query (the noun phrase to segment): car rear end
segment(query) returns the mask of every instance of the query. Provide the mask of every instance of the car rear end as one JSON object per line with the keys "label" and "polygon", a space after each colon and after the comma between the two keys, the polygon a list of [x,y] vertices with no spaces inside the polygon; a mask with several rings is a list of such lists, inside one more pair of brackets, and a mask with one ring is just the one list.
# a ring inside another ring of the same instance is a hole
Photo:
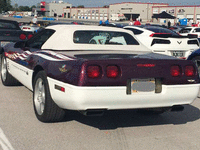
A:
{"label": "car rear end", "polygon": [[77,57],[81,58],[81,63],[69,72],[62,75],[64,78],[58,81],[56,76],[49,76],[48,79],[51,95],[58,106],[65,109],[80,110],[95,110],[101,109],[105,110],[122,109],[154,108],[157,107],[171,107],[176,105],[191,104],[197,97],[199,90],[199,79],[196,67],[194,63],[190,61],[177,59],[172,57],[150,53],[152,54],[140,55],[124,55],[120,54],[119,56],[124,58],[109,57],[106,59],[101,59],[104,55],[77,55]]}
{"label": "car rear end", "polygon": [[152,37],[152,41],[150,45],[150,49],[151,49],[156,53],[164,54],[180,58],[186,59],[192,52],[193,51],[199,48],[199,42],[196,37],[188,35],[186,36],[182,36],[175,32],[168,29],[157,27],[159,28],[151,27],[145,27],[145,29],[146,29],[153,32],[151,35],[148,36]]}
{"label": "car rear end", "polygon": [[11,42],[14,42],[22,40],[26,40],[32,37],[33,35],[33,33],[31,32],[26,32],[21,30],[18,23],[16,21],[4,20],[0,19],[0,49],[6,45],[7,44]]}
{"label": "car rear end", "polygon": [[34,33],[36,33],[40,28],[40,27],[33,25],[25,25],[20,28],[24,31],[28,31]]}
{"label": "car rear end", "polygon": [[195,38],[190,38],[182,37],[178,38],[174,37],[163,38],[153,37],[153,39],[151,45],[151,49],[153,49],[153,52],[157,53],[164,54],[176,57],[185,59],[195,50],[199,48],[199,41]]}

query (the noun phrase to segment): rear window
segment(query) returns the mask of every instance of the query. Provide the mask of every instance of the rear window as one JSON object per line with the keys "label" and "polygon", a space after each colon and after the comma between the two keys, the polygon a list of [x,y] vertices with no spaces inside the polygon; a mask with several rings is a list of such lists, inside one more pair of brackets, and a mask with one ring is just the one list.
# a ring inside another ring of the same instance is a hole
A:
{"label": "rear window", "polygon": [[127,33],[123,32],[104,31],[76,31],[75,30],[73,39],[74,43],[79,44],[92,44],[109,45],[139,45],[139,44],[135,38],[131,35]]}
{"label": "rear window", "polygon": [[0,22],[0,29],[18,29],[18,28],[15,24],[4,22]]}
{"label": "rear window", "polygon": [[186,28],[188,29],[182,29],[178,32],[181,33],[189,33],[191,30],[191,28]]}
{"label": "rear window", "polygon": [[139,29],[129,28],[124,28],[130,30],[136,35],[138,35],[144,32],[145,31],[137,30]]}
{"label": "rear window", "polygon": [[200,28],[196,28],[195,30],[194,28],[194,32],[200,32]]}
{"label": "rear window", "polygon": [[180,35],[173,31],[169,29],[156,27],[157,28],[153,27],[146,27],[146,29],[152,31],[156,33],[165,33],[170,34],[174,37],[180,37]]}

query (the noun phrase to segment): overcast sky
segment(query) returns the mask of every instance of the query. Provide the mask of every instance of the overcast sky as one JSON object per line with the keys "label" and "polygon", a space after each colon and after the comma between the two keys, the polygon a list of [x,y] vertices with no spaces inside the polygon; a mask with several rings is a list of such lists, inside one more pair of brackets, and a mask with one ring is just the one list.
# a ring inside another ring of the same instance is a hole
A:
{"label": "overcast sky", "polygon": [[[133,1],[129,0],[64,0],[62,1],[67,2],[73,5],[73,6],[84,5],[86,7],[104,7],[102,6],[116,3],[129,2],[139,2],[160,3],[167,3],[172,6],[175,5],[179,5],[177,6],[184,5],[200,5],[200,1],[198,0],[149,0],[137,0]],[[39,3],[43,0],[11,0],[11,4],[14,5],[16,2],[18,5],[19,6],[28,6],[37,5],[37,3]],[[46,0],[46,2],[51,2],[54,0]],[[57,0],[58,3],[59,0]]]}

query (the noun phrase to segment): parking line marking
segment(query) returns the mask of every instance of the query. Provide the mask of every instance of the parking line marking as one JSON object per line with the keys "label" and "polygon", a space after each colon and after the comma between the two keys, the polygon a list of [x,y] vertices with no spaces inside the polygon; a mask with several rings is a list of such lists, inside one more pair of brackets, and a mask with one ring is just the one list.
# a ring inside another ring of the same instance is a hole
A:
{"label": "parking line marking", "polygon": [[14,150],[14,149],[9,141],[5,135],[2,129],[0,127],[0,144],[3,149],[4,150]]}

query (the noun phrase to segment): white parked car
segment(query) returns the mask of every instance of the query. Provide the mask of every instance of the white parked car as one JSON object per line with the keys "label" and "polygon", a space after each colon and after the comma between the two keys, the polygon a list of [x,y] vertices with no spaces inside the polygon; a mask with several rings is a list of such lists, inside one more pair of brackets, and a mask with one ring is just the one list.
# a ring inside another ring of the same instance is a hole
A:
{"label": "white parked car", "polygon": [[136,40],[132,32],[124,29],[98,26],[72,25],[52,25],[33,35],[33,37],[26,41],[21,41],[14,43],[10,43],[3,48],[1,63],[1,78],[3,85],[7,86],[16,85],[20,82],[33,92],[33,104],[35,113],[38,119],[43,122],[53,122],[61,121],[65,116],[66,110],[76,110],[86,115],[100,115],[106,110],[143,109],[150,113],[154,113],[159,114],[169,110],[183,110],[183,105],[192,103],[196,98],[198,94],[200,85],[196,65],[191,61],[182,60],[174,57],[152,53],[151,51]]}
{"label": "white parked car", "polygon": [[126,20],[126,17],[122,14],[111,14],[111,16],[110,20],[113,21],[121,21]]}
{"label": "white parked car", "polygon": [[181,35],[186,36],[189,34],[197,35],[197,38],[200,38],[200,27],[186,27],[182,29],[179,31],[180,36]]}
{"label": "white parked car", "polygon": [[20,26],[21,30],[26,31],[32,32],[35,33],[40,29],[40,27],[36,25],[32,25],[28,24],[26,25],[22,25]]}
{"label": "white parked car", "polygon": [[165,28],[160,27],[148,26],[141,27],[135,26],[125,26],[124,28],[132,31],[141,43],[142,43],[154,52],[157,53],[173,56],[185,59],[186,58],[195,50],[199,48],[199,42],[197,39],[197,38],[192,37],[190,38],[186,36],[181,36],[173,31]]}

